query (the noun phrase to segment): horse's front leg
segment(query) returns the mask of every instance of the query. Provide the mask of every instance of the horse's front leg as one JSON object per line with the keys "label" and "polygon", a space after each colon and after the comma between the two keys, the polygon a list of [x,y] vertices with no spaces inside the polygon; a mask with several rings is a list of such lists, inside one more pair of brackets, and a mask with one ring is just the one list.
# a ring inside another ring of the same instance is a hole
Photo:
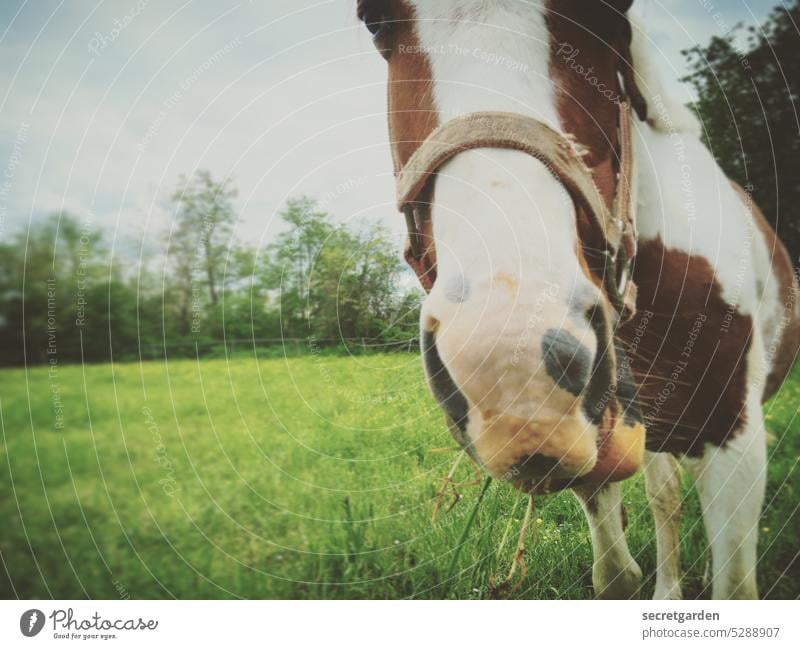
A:
{"label": "horse's front leg", "polygon": [[628,549],[624,534],[623,513],[621,498],[622,489],[619,483],[614,483],[599,487],[592,485],[577,487],[572,490],[582,505],[590,527],[594,555],[592,577],[596,597],[607,599],[628,599],[636,595],[642,575],[641,570]]}
{"label": "horse's front leg", "polygon": [[646,493],[654,519],[657,545],[657,557],[656,580],[654,599],[681,599],[681,583],[679,536],[679,527],[681,510],[680,493],[681,477],[679,467],[674,457],[667,453],[651,453],[647,452],[644,472]]}
{"label": "horse's front leg", "polygon": [[712,555],[713,599],[750,599],[758,597],[756,577],[758,525],[765,492],[767,463],[766,440],[761,399],[765,369],[762,349],[758,335],[754,335],[748,355],[747,396],[740,430],[734,431],[722,447],[706,445],[702,458],[683,458],[682,462],[693,476],[700,500],[705,528]]}
{"label": "horse's front leg", "polygon": [[713,583],[712,594],[714,599],[750,599],[758,597],[756,577],[758,523],[763,502],[766,480],[766,442],[760,415],[754,421],[745,425],[745,429],[720,448],[708,447],[700,460],[684,460],[684,464],[693,476],[701,504],[706,532],[711,550]]}

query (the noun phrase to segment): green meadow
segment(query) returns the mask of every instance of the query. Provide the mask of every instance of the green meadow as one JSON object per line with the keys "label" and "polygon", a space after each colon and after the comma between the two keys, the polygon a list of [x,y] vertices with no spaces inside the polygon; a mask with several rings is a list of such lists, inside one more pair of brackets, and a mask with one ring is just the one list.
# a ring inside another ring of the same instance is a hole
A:
{"label": "green meadow", "polygon": [[[464,485],[444,498],[435,521],[432,516],[440,484],[459,454],[425,385],[417,354],[351,355],[322,351],[308,356],[160,361],[10,370],[0,372],[1,457],[0,462],[0,594],[6,598],[483,598],[501,595],[522,598],[592,598],[589,533],[578,503],[569,492],[536,500],[535,527],[528,536],[523,560],[528,571],[516,591],[498,588],[510,568],[528,499],[508,486],[492,482],[478,508],[474,507],[481,488],[468,461],[461,462],[454,477]],[[798,492],[800,365],[780,393],[765,408],[770,436],[770,466],[766,507],[761,520],[759,582],[763,597],[792,598],[800,596]],[[686,476],[681,536],[685,597],[707,597],[708,555],[696,497]],[[629,545],[645,574],[640,596],[653,595],[656,541],[640,475],[625,484]],[[473,511],[476,515],[462,546],[458,542]]]}

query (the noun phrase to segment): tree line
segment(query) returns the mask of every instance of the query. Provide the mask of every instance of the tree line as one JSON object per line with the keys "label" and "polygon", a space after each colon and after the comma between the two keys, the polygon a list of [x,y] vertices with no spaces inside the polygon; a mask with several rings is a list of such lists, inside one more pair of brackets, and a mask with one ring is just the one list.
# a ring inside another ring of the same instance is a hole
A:
{"label": "tree line", "polygon": [[182,178],[170,199],[175,221],[172,228],[160,238],[158,251],[133,264],[115,252],[99,227],[90,220],[66,213],[53,214],[0,244],[0,363],[6,365],[127,360],[165,355],[223,354],[235,345],[245,349],[289,341],[288,349],[309,349],[336,342],[385,348],[407,342],[412,345],[417,333],[421,292],[407,278],[405,266],[382,227],[344,227],[307,197],[290,200],[279,215],[285,228],[271,243],[260,249],[234,237],[236,191],[230,180],[217,180],[204,170],[191,178]]}
{"label": "tree line", "polygon": [[800,159],[800,112],[797,107],[800,93],[800,0],[791,0],[777,6],[762,25],[745,30],[740,24],[721,36],[711,38],[709,44],[684,51],[690,66],[690,73],[684,80],[693,84],[698,97],[694,107],[702,121],[705,140],[718,162],[728,175],[746,189],[776,229],[789,251],[795,266],[800,266],[800,175],[797,170]]}

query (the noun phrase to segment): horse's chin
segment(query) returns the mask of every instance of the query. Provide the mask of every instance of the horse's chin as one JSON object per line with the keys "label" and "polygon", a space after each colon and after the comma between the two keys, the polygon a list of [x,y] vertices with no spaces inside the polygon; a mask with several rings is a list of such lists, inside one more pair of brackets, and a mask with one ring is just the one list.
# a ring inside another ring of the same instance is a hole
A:
{"label": "horse's chin", "polygon": [[[533,427],[539,434],[531,435],[532,426],[528,424],[515,430],[515,436],[507,438],[500,451],[496,451],[493,460],[484,464],[492,475],[511,484],[522,492],[540,495],[550,494],[580,485],[618,482],[630,477],[640,469],[644,455],[644,425],[620,419],[610,422],[599,434],[597,428],[577,419],[570,422],[566,436],[563,427],[568,420],[562,420],[559,425],[545,431],[538,427]],[[510,453],[516,457],[525,459],[512,462],[498,462],[502,453]],[[570,440],[570,446],[553,445],[553,439]],[[575,436],[578,429],[582,429],[582,435]]]}
{"label": "horse's chin", "polygon": [[489,409],[481,413],[481,418],[473,417],[469,424],[470,436],[474,441],[474,449],[485,467],[493,476],[510,482],[545,477],[569,477],[582,475],[589,472],[597,461],[596,427],[587,421],[580,412],[569,414],[547,412],[545,408],[539,408],[534,419],[525,412],[511,414],[512,409],[508,408],[497,414]]}

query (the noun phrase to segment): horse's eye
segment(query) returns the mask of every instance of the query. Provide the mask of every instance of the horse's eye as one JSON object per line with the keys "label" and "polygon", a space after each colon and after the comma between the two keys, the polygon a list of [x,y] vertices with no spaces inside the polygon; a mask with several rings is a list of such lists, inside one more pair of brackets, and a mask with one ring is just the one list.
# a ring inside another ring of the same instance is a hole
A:
{"label": "horse's eye", "polygon": [[358,0],[358,9],[357,11],[359,19],[363,21],[375,40],[379,39],[384,36],[389,23],[388,18],[389,8],[387,0]]}
{"label": "horse's eye", "polygon": [[374,17],[367,17],[364,22],[367,28],[373,36],[373,39],[377,39],[383,36],[388,28],[388,24],[383,14],[380,14]]}

